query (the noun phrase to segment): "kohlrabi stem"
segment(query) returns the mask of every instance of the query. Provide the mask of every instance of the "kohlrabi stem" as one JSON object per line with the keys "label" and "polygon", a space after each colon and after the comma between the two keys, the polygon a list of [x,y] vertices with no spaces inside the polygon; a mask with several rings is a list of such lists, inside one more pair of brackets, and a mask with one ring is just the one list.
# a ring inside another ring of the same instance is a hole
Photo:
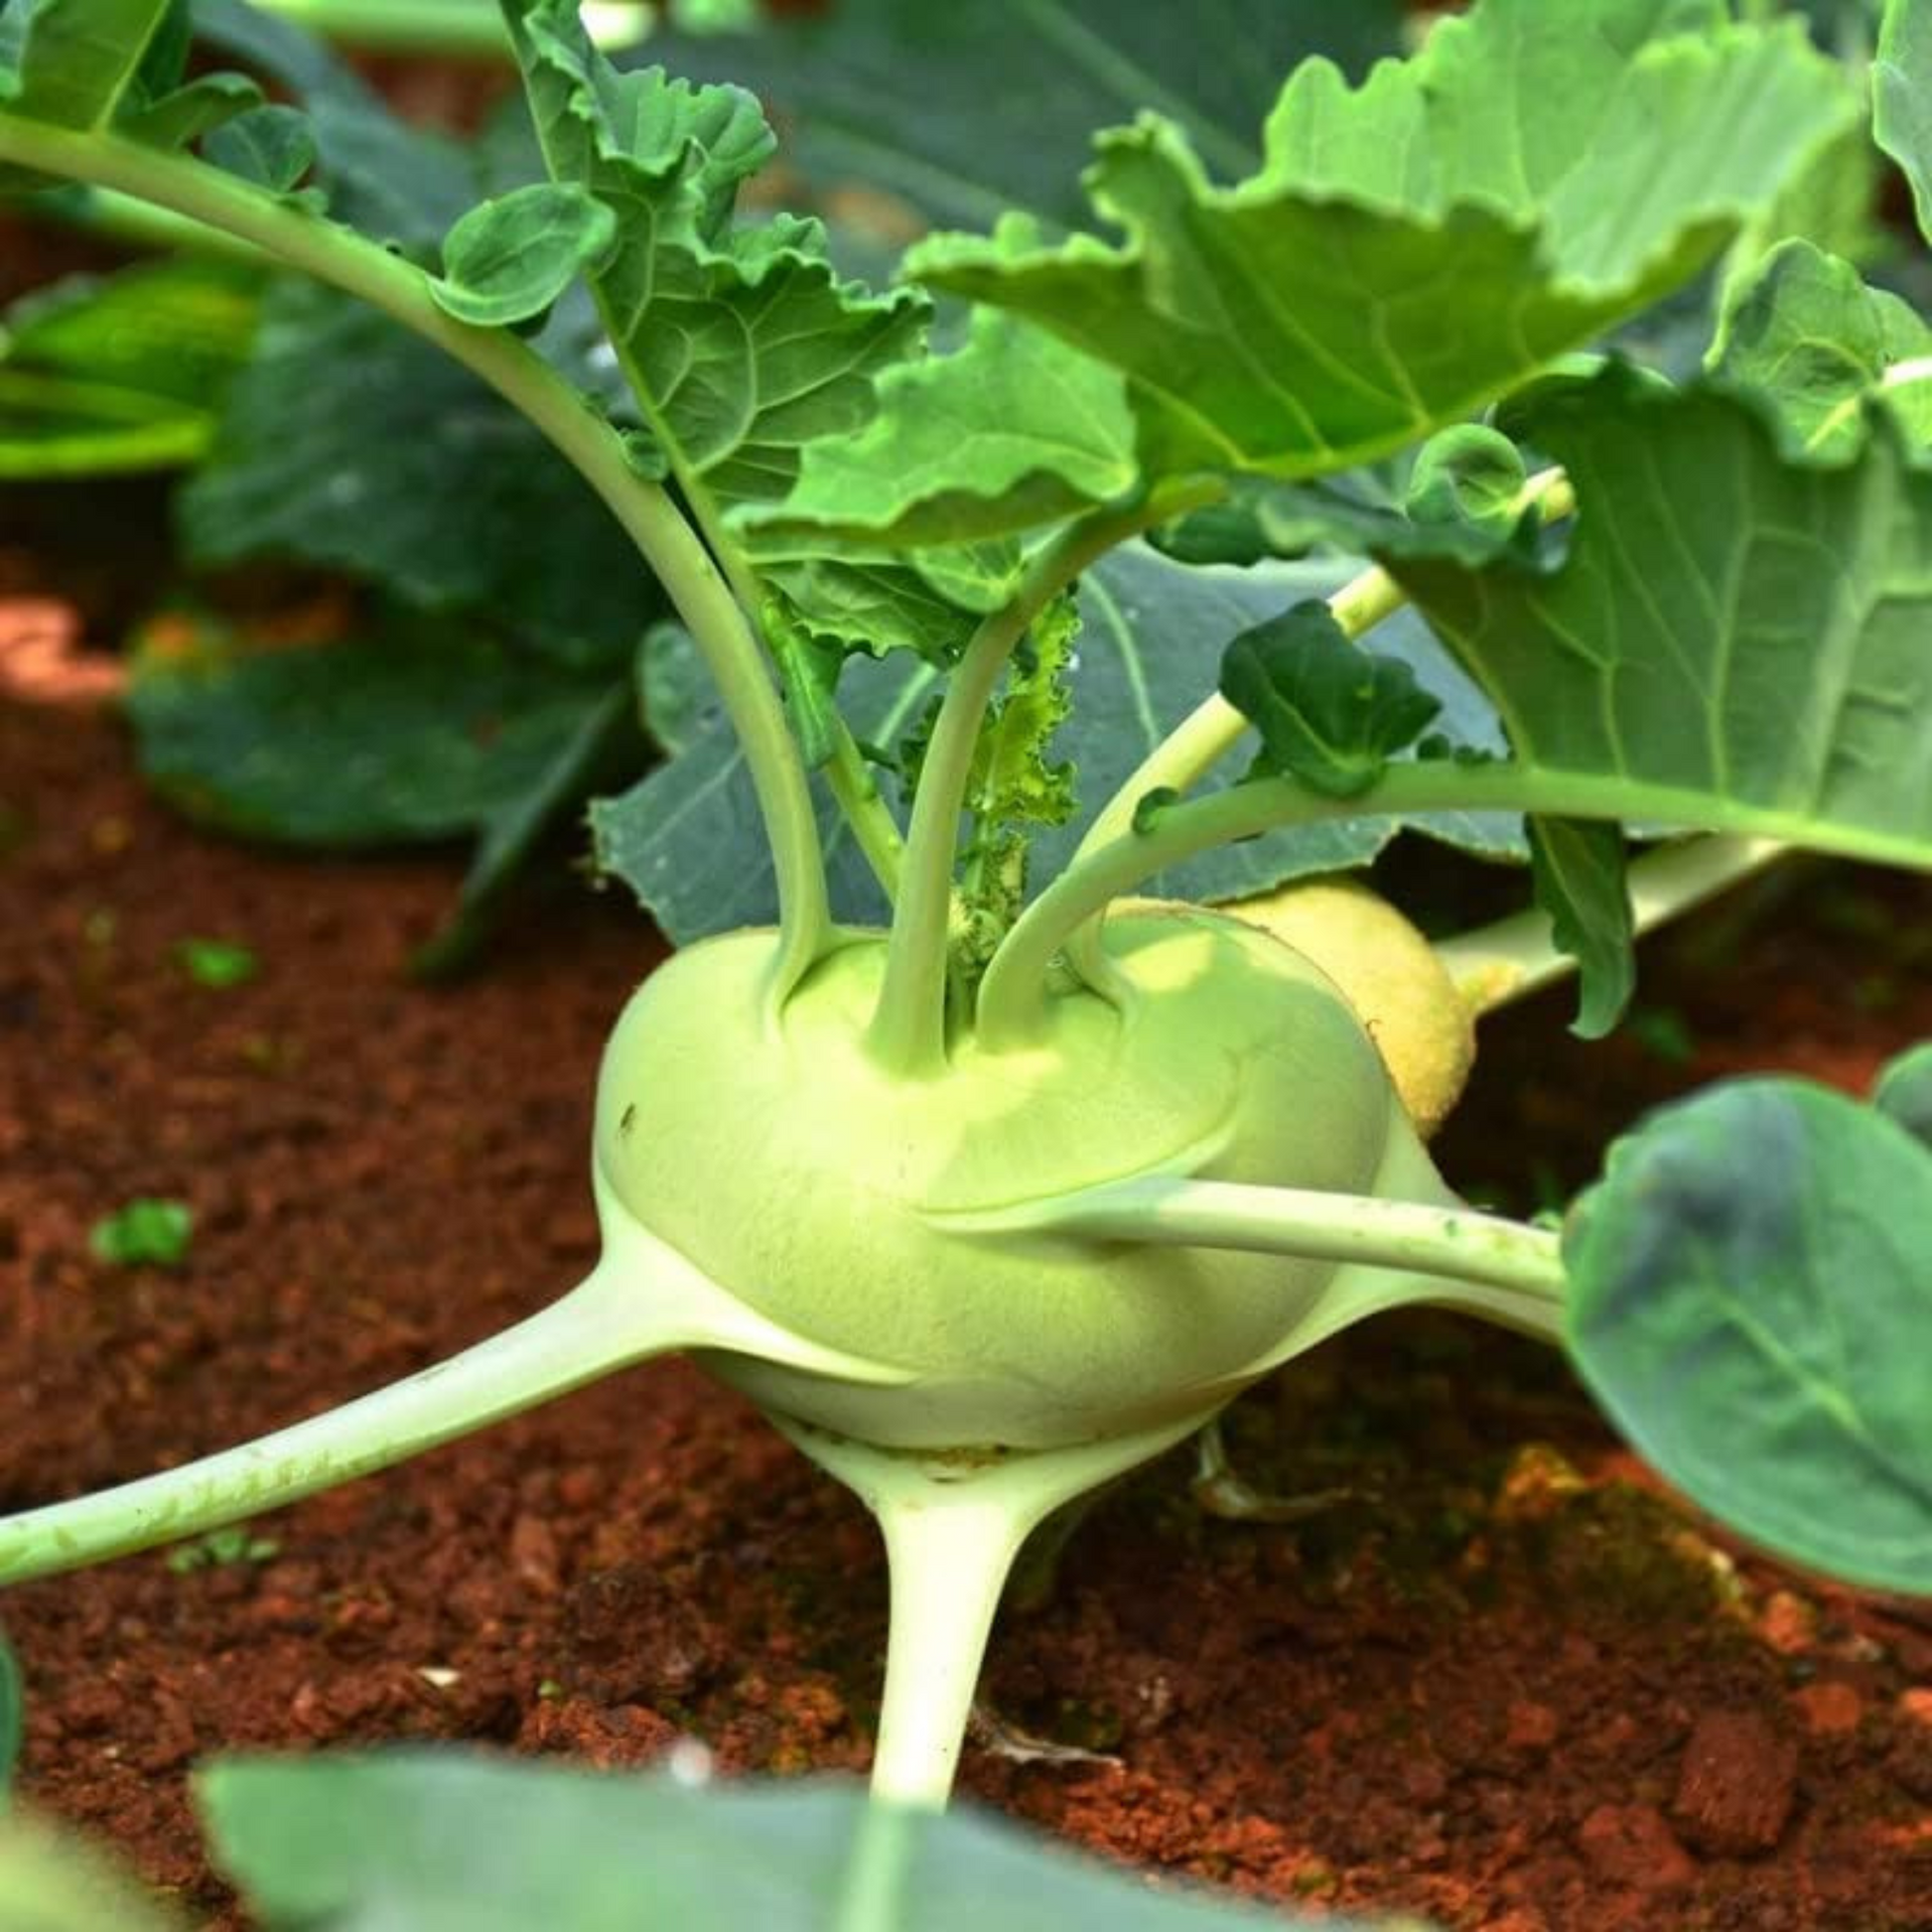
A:
{"label": "kohlrabi stem", "polygon": [[1805,844],[1809,849],[1907,868],[1921,863],[1910,837],[1858,826],[1822,827],[1799,806],[1771,806],[1659,784],[1634,785],[1622,775],[1554,771],[1509,760],[1470,764],[1444,758],[1392,763],[1371,789],[1350,797],[1329,797],[1285,776],[1254,780],[1165,809],[1145,831],[1130,831],[1076,861],[1027,909],[996,952],[980,987],[979,1042],[991,1051],[1022,1046],[1036,1037],[1045,1017],[1049,967],[1070,933],[1117,897],[1203,851],[1291,824],[1449,810],[1492,811],[1618,822],[1634,816],[1655,824]]}
{"label": "kohlrabi stem", "polygon": [[0,1520],[0,1584],[66,1571],[217,1528],[386,1466],[558,1395],[666,1345],[659,1313],[622,1278],[602,1267],[581,1287],[522,1322],[413,1376],[241,1447],[131,1482]]}
{"label": "kohlrabi stem", "polygon": [[[1231,752],[1250,728],[1249,720],[1217,692],[1211,693],[1157,746],[1100,809],[1077,850],[1076,859],[1129,830],[1138,801],[1159,788],[1185,794]],[[1356,639],[1407,605],[1407,596],[1384,568],[1372,565],[1327,599],[1331,616],[1345,635]],[[1518,515],[1534,503],[1552,520],[1570,516],[1576,508],[1575,492],[1561,468],[1552,467],[1527,480],[1515,502]],[[1110,977],[1101,947],[1100,918],[1086,921],[1067,941],[1066,954],[1075,974],[1088,984],[1104,984]]]}
{"label": "kohlrabi stem", "polygon": [[1045,606],[1101,555],[1154,524],[1220,493],[1219,484],[1186,497],[1171,494],[1089,514],[1069,526],[1031,561],[1009,603],[980,621],[952,672],[924,754],[906,839],[901,892],[893,920],[881,993],[869,1034],[870,1048],[883,1065],[912,1077],[931,1076],[945,1065],[950,927],[959,824],[964,812],[973,757],[990,703],[1013,652]]}
{"label": "kohlrabi stem", "polygon": [[775,971],[775,993],[785,993],[833,943],[822,859],[807,779],[761,648],[735,597],[702,543],[663,489],[634,472],[610,425],[538,355],[507,331],[476,328],[453,319],[434,303],[427,274],[376,244],[196,161],[161,154],[109,134],[71,131],[0,113],[0,160],[143,199],[251,243],[304,272],[367,302],[442,348],[522,412],[574,466],[624,527],[676,608],[717,684],[754,781],[774,866],[784,943]]}
{"label": "kohlrabi stem", "polygon": [[[424,5],[421,0],[256,0],[257,6],[295,22],[312,33],[369,51],[507,60],[510,50],[496,6],[489,0],[443,0]],[[585,26],[595,43],[612,50],[635,45],[648,37],[654,8],[616,0],[586,0],[581,10]]]}
{"label": "kohlrabi stem", "polygon": [[1055,1512],[1188,1436],[1220,1407],[1219,1402],[1163,1428],[1065,1449],[940,1457],[881,1449],[777,1416],[772,1418],[806,1454],[857,1493],[880,1523],[887,1547],[891,1585],[887,1677],[872,1776],[873,1796],[901,1806],[937,1810],[946,1804],[956,1772],[992,1620],[1014,1559],[1032,1531]]}
{"label": "kohlrabi stem", "polygon": [[1559,1321],[1565,1278],[1557,1234],[1462,1207],[1430,1202],[1156,1174],[1112,1182],[1007,1207],[927,1215],[936,1228],[990,1239],[1059,1233],[1093,1240],[1246,1250],[1389,1267],[1483,1288],[1528,1311],[1552,1333]]}
{"label": "kohlrabi stem", "polygon": [[[1549,912],[1531,907],[1479,928],[1432,943],[1465,1005],[1477,1016],[1530,994],[1576,971],[1577,960],[1554,945]],[[1629,866],[1627,880],[1636,930],[1646,931],[1758,872],[1790,849],[1774,840],[1709,835],[1646,853]]]}

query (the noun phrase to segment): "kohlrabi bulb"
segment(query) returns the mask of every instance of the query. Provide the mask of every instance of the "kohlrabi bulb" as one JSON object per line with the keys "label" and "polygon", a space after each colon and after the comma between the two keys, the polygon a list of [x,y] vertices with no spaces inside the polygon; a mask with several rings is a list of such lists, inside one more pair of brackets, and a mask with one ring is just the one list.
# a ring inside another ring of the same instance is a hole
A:
{"label": "kohlrabi bulb", "polygon": [[1055,997],[1037,1042],[996,1055],[965,1038],[941,1075],[913,1082],[884,1072],[864,1043],[884,965],[884,937],[866,934],[822,962],[774,1016],[766,996],[775,940],[745,931],[689,948],[658,969],[633,998],[612,1035],[601,1077],[594,1149],[605,1215],[639,1222],[762,1315],[803,1338],[916,1374],[907,1388],[865,1388],[732,1355],[711,1365],[768,1408],[881,1447],[939,1450],[1066,1446],[1156,1427],[1209,1407],[1242,1385],[1315,1308],[1337,1268],[1329,1261],[1049,1235],[984,1237],[933,1225],[932,1214],[1001,1208],[1103,1182],[1161,1173],[1367,1193],[1413,1139],[1367,1032],[1327,977],[1283,943],[1229,915],[1177,905],[1119,913],[1107,923],[1107,949],[1134,995],[1116,1004],[1085,991]]}

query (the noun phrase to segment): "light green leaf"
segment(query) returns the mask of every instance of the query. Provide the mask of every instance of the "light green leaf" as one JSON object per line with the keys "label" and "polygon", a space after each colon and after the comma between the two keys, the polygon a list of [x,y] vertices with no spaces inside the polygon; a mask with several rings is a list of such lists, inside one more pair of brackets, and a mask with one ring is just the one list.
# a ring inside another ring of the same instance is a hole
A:
{"label": "light green leaf", "polygon": [[1881,1071],[1872,1088],[1870,1104],[1932,1151],[1932,1042],[1925,1042],[1892,1059]]}
{"label": "light green leaf", "polygon": [[0,14],[0,103],[25,117],[70,128],[95,128],[107,124],[138,73],[149,47],[169,15],[171,0],[13,0]]}
{"label": "light green leaf", "polygon": [[447,313],[478,327],[499,327],[526,323],[548,311],[579,273],[593,269],[616,240],[617,219],[611,208],[576,186],[543,182],[480,204],[455,224],[443,241],[443,276],[430,283],[432,296]]}
{"label": "light green leaf", "polygon": [[97,1260],[119,1267],[147,1265],[177,1267],[185,1260],[193,1236],[194,1214],[188,1203],[170,1198],[136,1197],[96,1221],[89,1230],[88,1247]]}
{"label": "light green leaf", "polygon": [[1263,746],[1254,769],[1272,775],[1292,775],[1323,796],[1352,797],[1374,786],[1392,755],[1410,747],[1441,712],[1441,702],[1419,686],[1413,666],[1401,659],[1359,648],[1343,631],[1323,601],[1308,601],[1239,633],[1227,646],[1218,678],[1221,695],[1256,726]]}
{"label": "light green leaf", "polygon": [[751,95],[732,87],[693,88],[654,69],[621,75],[588,44],[573,0],[512,0],[510,24],[545,158],[553,179],[587,189],[617,214],[618,240],[591,283],[644,421],[687,486],[701,486],[725,504],[779,497],[791,486],[806,442],[862,428],[873,412],[873,374],[917,345],[924,327],[925,305],[909,290],[879,298],[839,278],[826,257],[819,224],[779,215],[761,227],[732,225],[737,189],[769,155],[772,140]]}
{"label": "light green leaf", "polygon": [[1775,406],[1791,454],[1843,459],[1854,455],[1866,437],[1866,403],[1878,403],[1892,414],[1913,446],[1932,447],[1932,330],[1898,296],[1865,286],[1855,267],[1800,240],[1779,246],[1733,291],[1709,358],[1713,372],[1728,384],[1753,390]]}
{"label": "light green leaf", "polygon": [[1412,520],[1429,528],[1468,526],[1485,538],[1508,539],[1521,521],[1520,500],[1528,478],[1524,458],[1514,443],[1499,431],[1482,424],[1456,424],[1431,438],[1418,452],[1406,486],[1404,507]]}
{"label": "light green leaf", "polygon": [[959,0],[937,7],[897,0],[841,0],[837,7],[795,16],[760,10],[752,33],[657,33],[647,51],[673,71],[699,79],[736,79],[778,108],[787,131],[786,159],[824,189],[884,191],[883,219],[909,205],[927,217],[985,228],[1014,207],[1067,225],[1084,216],[1076,182],[1094,132],[1152,104],[1182,126],[1216,171],[1239,176],[1259,160],[1254,138],[1283,74],[1311,54],[1327,55],[1352,74],[1400,49],[1405,9],[1394,0]]}
{"label": "light green leaf", "polygon": [[907,270],[933,286],[1021,312],[1127,374],[1150,475],[1209,467],[1302,477],[1352,467],[1457,420],[1693,274],[1848,119],[1848,103],[1830,65],[1811,52],[1795,22],[1773,32],[1717,25],[1717,9],[1664,0],[1592,0],[1554,11],[1541,0],[1488,0],[1469,17],[1443,19],[1412,63],[1384,65],[1356,91],[1321,62],[1298,69],[1269,122],[1263,170],[1231,189],[1215,188],[1180,132],[1156,116],[1104,137],[1086,186],[1098,211],[1127,231],[1118,247],[1079,235],[1060,247],[1022,246],[1013,238],[939,237],[913,250]]}
{"label": "light green leaf", "polygon": [[[689,1788],[668,1777],[621,1777],[423,1750],[332,1759],[229,1760],[200,1774],[197,1795],[220,1862],[270,1927],[329,1926],[332,1932],[524,1932],[543,1924],[581,1932],[636,1932],[641,1900],[653,1925],[816,1932],[834,1923],[862,1932],[1202,1932],[1283,1922],[1230,1896],[1174,1887],[1159,1890],[964,1808],[943,1814],[872,1810],[854,1785],[800,1780]],[[862,1914],[848,1900],[863,1893],[881,1902]]]}
{"label": "light green leaf", "polygon": [[1932,1404],[1926,1403],[1923,1338],[1932,1328],[1932,1153],[1891,1120],[1841,1095],[1794,1079],[1728,1082],[1652,1116],[1611,1151],[1604,1179],[1574,1208],[1565,1236],[1570,1349],[1591,1391],[1638,1449],[1697,1502],[1739,1533],[1790,1560],[1870,1587],[1932,1593]]}
{"label": "light green leaf", "polygon": [[809,444],[793,490],[780,502],[754,510],[743,523],[755,536],[817,531],[897,547],[1019,531],[1061,518],[1129,491],[1138,479],[1133,419],[1119,373],[1070,348],[1046,332],[993,310],[978,310],[967,345],[955,353],[888,368],[879,382],[879,415],[857,435]]}
{"label": "light green leaf", "polygon": [[1624,839],[1616,824],[1533,817],[1527,820],[1535,899],[1550,916],[1556,948],[1579,962],[1581,1006],[1571,1031],[1583,1038],[1601,1038],[1614,1028],[1627,1006],[1636,982],[1634,913],[1628,891]]}
{"label": "light green leaf", "polygon": [[1932,238],[1932,5],[1926,0],[1887,0],[1872,74],[1873,134],[1878,146],[1896,161],[1910,185],[1921,231]]}
{"label": "light green leaf", "polygon": [[[1212,685],[1226,638],[1304,599],[1328,595],[1354,572],[1347,561],[1236,571],[1186,569],[1140,546],[1113,552],[1082,577],[1077,595],[1083,629],[1068,678],[1078,723],[1078,808],[1067,824],[1040,829],[1030,843],[1036,878],[1049,878],[1065,865],[1095,812]],[[592,827],[598,865],[629,887],[679,945],[742,924],[769,922],[776,907],[767,854],[739,748],[715,715],[678,753],[626,793],[593,805]],[[1299,877],[1365,864],[1403,829],[1404,822],[1379,815],[1273,833],[1212,851],[1152,883],[1154,893],[1192,898],[1240,897]],[[938,672],[907,650],[877,661],[858,656],[847,663],[840,686],[841,708],[857,738],[892,755],[922,716],[938,688]],[[1493,713],[1414,614],[1405,612],[1375,630],[1376,645],[1412,661],[1423,684],[1445,701],[1445,727],[1457,742],[1499,751],[1503,742]],[[871,874],[830,801],[822,801],[819,820],[838,915],[863,924],[886,912]],[[1455,813],[1415,821],[1434,836],[1490,856],[1524,857],[1520,820],[1512,815]],[[1210,789],[1237,781],[1244,759],[1238,752],[1207,782]]]}
{"label": "light green leaf", "polygon": [[1474,572],[1449,562],[1392,558],[1388,566],[1501,712],[1520,767],[1606,781],[1622,818],[1755,832],[1821,848],[1910,864],[1932,863],[1932,739],[1922,722],[1932,709],[1932,477],[1912,470],[1895,434],[1881,422],[1854,464],[1800,468],[1781,459],[1773,431],[1746,402],[1710,391],[1661,396],[1614,368],[1586,386],[1546,395],[1533,416],[1532,439],[1564,462],[1582,504],[1569,555],[1553,576],[1508,559]]}
{"label": "light green leaf", "polygon": [[123,116],[118,132],[135,141],[165,149],[183,148],[262,105],[263,97],[260,87],[245,75],[223,72],[201,75],[130,115]]}

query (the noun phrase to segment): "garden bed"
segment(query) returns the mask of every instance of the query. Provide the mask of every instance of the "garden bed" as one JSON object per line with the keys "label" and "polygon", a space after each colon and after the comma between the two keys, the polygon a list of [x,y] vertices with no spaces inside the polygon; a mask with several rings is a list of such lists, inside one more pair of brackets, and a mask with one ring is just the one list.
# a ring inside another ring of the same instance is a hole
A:
{"label": "garden bed", "polygon": [[[1003,1621],[983,1689],[996,1725],[967,1754],[965,1793],[1103,1854],[1293,1903],[1410,1909],[1466,1932],[1905,1932],[1932,1927],[1932,1625],[1925,1612],[1813,1584],[1738,1551],[1658,1492],[1547,1350],[1447,1318],[1409,1317],[1342,1338],[1243,1399],[1229,1433],[1242,1473],[1269,1488],[1357,1492],[1305,1524],[1232,1523],[1199,1511],[1179,1452],[1114,1490],[1079,1532],[1040,1602]],[[188,1459],[374,1386],[500,1327],[580,1278],[596,1251],[584,1162],[596,1054],[620,1003],[661,950],[635,911],[551,870],[527,892],[484,972],[455,988],[410,985],[404,963],[449,904],[454,859],[304,863],[203,838],[147,798],[110,715],[17,695],[0,700],[0,1326],[8,1363],[0,1503],[14,1510]],[[629,1767],[699,1739],[725,1774],[863,1768],[885,1638],[885,1567],[868,1518],[744,1405],[677,1361],[627,1373],[469,1442],[267,1519],[192,1568],[162,1552],[9,1592],[3,1617],[28,1673],[27,1794],[107,1839],[207,1923],[242,1924],[204,1864],[186,1794],[192,1764],[213,1750],[441,1737]],[[1488,1022],[1475,1093],[1442,1152],[1449,1173],[1528,1201],[1544,1176],[1574,1184],[1605,1138],[1655,1098],[1717,1074],[1775,1064],[1858,1088],[1901,1041],[1932,1034],[1923,886],[1845,870],[1814,873],[1716,923],[1723,960],[1666,943],[1649,953],[1640,1020],[1605,1048],[1569,1041],[1561,996]],[[180,1195],[197,1215],[183,1267],[116,1269],[89,1256],[89,1226],[134,1195]],[[176,949],[196,937],[244,943],[261,965],[246,985],[198,985]]]}

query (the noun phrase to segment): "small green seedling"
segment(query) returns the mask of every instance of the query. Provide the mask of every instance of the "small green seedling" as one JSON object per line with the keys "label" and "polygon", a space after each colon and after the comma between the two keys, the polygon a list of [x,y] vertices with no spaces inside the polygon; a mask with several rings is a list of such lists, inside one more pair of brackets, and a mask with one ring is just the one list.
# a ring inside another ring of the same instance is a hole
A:
{"label": "small green seedling", "polygon": [[211,989],[226,989],[247,983],[257,977],[260,969],[257,955],[248,947],[231,941],[208,938],[183,938],[173,948],[174,956],[184,973],[197,985]]}
{"label": "small green seedling", "polygon": [[[600,1074],[590,1171],[604,1250],[588,1281],[528,1321],[418,1376],[241,1449],[0,1525],[0,1578],[33,1577],[207,1529],[388,1463],[648,1356],[688,1349],[867,1501],[888,1538],[894,1606],[874,1789],[917,1808],[946,1801],[995,1605],[1020,1545],[1055,1512],[1204,1427],[1258,1378],[1355,1320],[1413,1303],[1451,1307],[1561,1343],[1639,1449],[1745,1537],[1866,1585],[1932,1589],[1932,1426],[1926,1402],[1932,1164],[1895,1074],[1871,1105],[1785,1080],[1721,1086],[1645,1124],[1556,1229],[1472,1211],[1438,1171],[1424,1139],[1466,1074],[1471,1013],[1578,969],[1581,1032],[1606,1031],[1629,998],[1633,935],[1792,846],[1912,867],[1932,862],[1932,476],[1924,465],[1932,331],[1904,304],[1784,225],[1861,126],[1862,96],[1791,21],[1738,23],[1717,2],[1484,0],[1356,87],[1318,60],[1290,74],[1255,151],[1215,157],[1158,113],[1102,137],[1086,181],[1098,232],[1052,237],[1025,219],[920,241],[884,294],[843,279],[815,222],[736,210],[773,142],[750,94],[609,65],[566,0],[505,0],[544,176],[466,212],[423,262],[330,215],[328,163],[295,109],[162,70],[166,0],[38,0],[0,22],[0,163],[145,199],[368,301],[492,384],[574,464],[636,544],[712,677],[743,792],[741,863],[707,854],[706,892],[738,920],[654,972],[618,1017]],[[1536,910],[1426,949],[1403,971],[1383,911],[1347,891],[1302,921],[1206,903],[1360,864],[1402,826],[1527,861]],[[1725,252],[1721,321],[1705,374],[1675,382],[1599,346]],[[1108,776],[1098,663],[1131,661],[1116,714],[1148,716],[1155,644],[1199,666],[1193,702]],[[1922,75],[1923,10],[1898,0],[1886,39],[1894,152],[1921,179]],[[596,314],[598,353],[560,372],[538,328],[564,297]],[[1320,542],[1364,560],[1340,589],[1283,563]],[[820,803],[872,876],[854,892],[829,869]],[[934,294],[963,306],[966,334],[944,354],[925,341]],[[1161,899],[1179,868],[1253,864]]]}
{"label": "small green seedling", "polygon": [[179,1267],[187,1256],[193,1235],[194,1219],[192,1208],[182,1200],[160,1197],[137,1197],[93,1223],[88,1236],[89,1251],[100,1261],[119,1267],[146,1265]]}
{"label": "small green seedling", "polygon": [[180,1544],[169,1552],[166,1560],[168,1569],[175,1575],[187,1575],[203,1569],[260,1565],[272,1561],[281,1551],[279,1540],[256,1536],[240,1526],[229,1525],[207,1533],[197,1539]]}

